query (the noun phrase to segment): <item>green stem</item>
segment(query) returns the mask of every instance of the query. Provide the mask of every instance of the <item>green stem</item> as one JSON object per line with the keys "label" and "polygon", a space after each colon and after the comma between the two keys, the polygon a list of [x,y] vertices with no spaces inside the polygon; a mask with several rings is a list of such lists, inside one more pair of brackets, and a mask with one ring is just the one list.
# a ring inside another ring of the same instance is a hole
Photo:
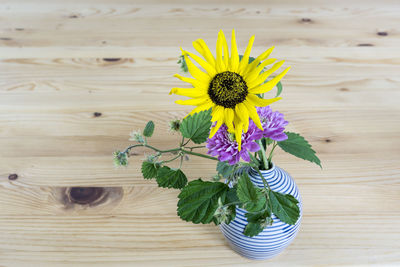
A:
{"label": "green stem", "polygon": [[169,160],[163,161],[162,162],[162,163],[166,163],[171,162],[179,158],[180,157],[181,157],[180,153],[179,155]]}
{"label": "green stem", "polygon": [[214,160],[218,161],[218,159],[214,157],[203,154],[198,153],[190,151],[183,149],[181,151],[187,154],[193,155],[205,158]]}
{"label": "green stem", "polygon": [[184,137],[182,135],[182,138],[180,146],[182,147],[184,143]]}
{"label": "green stem", "polygon": [[126,148],[122,153],[128,153],[132,148],[137,147],[144,147],[149,148],[153,150],[162,154],[163,153],[177,152],[180,151],[187,154],[194,155],[196,156],[205,158],[218,161],[218,159],[214,157],[203,154],[190,151],[185,149],[181,147],[173,149],[165,150],[161,150],[147,144],[135,144],[137,145],[133,145]]}
{"label": "green stem", "polygon": [[[258,172],[263,182],[265,190],[266,188],[267,190],[266,186],[267,186],[269,191],[272,191],[268,183],[259,169],[260,168],[257,168],[257,172]],[[271,211],[272,213],[272,204],[269,197],[269,192],[267,192],[266,195],[268,202],[270,206]]]}
{"label": "green stem", "polygon": [[192,147],[185,147],[186,149],[190,149],[192,152],[193,149],[200,148],[204,148],[207,146],[194,146]]}
{"label": "green stem", "polygon": [[271,165],[272,165],[272,162],[271,162],[274,150],[276,148],[277,144],[277,143],[275,140],[274,143],[273,148],[272,148],[268,158],[268,164]]}
{"label": "green stem", "polygon": [[190,139],[188,139],[186,143],[183,144],[183,142],[181,146],[183,147],[187,145],[190,141]]}
{"label": "green stem", "polygon": [[265,190],[266,189],[271,190],[269,185],[268,183],[261,172],[259,168],[256,169],[261,178],[263,182]]}
{"label": "green stem", "polygon": [[147,144],[135,144],[137,145],[133,145],[126,148],[122,153],[128,153],[132,148],[139,147],[144,147],[149,148],[157,152],[162,153],[166,153],[180,151],[181,149],[182,148],[178,148],[166,150],[161,150]]}
{"label": "green stem", "polygon": [[152,146],[148,145],[143,145],[146,147],[154,150],[155,151],[162,153],[166,153],[180,151],[181,149],[182,148],[178,148],[166,150],[160,150]]}
{"label": "green stem", "polygon": [[269,166],[268,161],[266,155],[265,149],[263,145],[261,140],[258,140],[257,143],[259,144],[262,157],[262,161],[264,166],[265,171],[266,169],[267,171]]}
{"label": "green stem", "polygon": [[180,162],[179,169],[183,168],[182,167],[183,159],[183,155],[180,155],[181,159],[180,157]]}

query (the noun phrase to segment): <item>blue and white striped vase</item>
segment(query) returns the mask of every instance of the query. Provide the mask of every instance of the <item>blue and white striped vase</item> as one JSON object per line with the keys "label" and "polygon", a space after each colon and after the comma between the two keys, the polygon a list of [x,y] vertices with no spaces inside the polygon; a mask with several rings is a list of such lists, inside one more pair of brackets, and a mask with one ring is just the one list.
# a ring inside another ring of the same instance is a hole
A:
{"label": "blue and white striped vase", "polygon": [[[244,229],[247,224],[245,215],[246,211],[236,207],[236,218],[228,224],[220,224],[220,229],[234,251],[247,258],[257,260],[262,260],[271,258],[277,255],[285,249],[293,240],[297,234],[300,226],[302,215],[302,203],[298,188],[291,176],[286,171],[274,165],[270,170],[261,171],[264,177],[272,190],[285,194],[292,194],[299,202],[300,216],[295,225],[291,225],[284,223],[272,214],[273,221],[272,225],[265,228],[259,235],[252,237],[248,237],[243,234]],[[263,182],[257,171],[251,169],[247,169],[251,181],[258,187],[263,188]]]}

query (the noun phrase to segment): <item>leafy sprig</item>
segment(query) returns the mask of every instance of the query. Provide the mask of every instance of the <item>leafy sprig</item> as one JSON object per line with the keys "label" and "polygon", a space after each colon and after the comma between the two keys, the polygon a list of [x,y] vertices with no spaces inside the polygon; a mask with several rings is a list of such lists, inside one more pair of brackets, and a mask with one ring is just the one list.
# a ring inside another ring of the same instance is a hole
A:
{"label": "leafy sprig", "polygon": [[[267,138],[263,138],[257,141],[261,150],[254,154],[249,154],[251,161],[247,163],[240,162],[234,165],[224,162],[220,162],[217,158],[195,151],[205,147],[201,144],[208,140],[211,124],[211,109],[189,115],[182,120],[175,120],[170,123],[170,129],[181,134],[181,140],[178,147],[164,150],[150,145],[149,140],[153,135],[155,128],[154,121],[149,121],[144,128],[143,132],[131,132],[131,140],[137,142],[122,151],[115,151],[114,156],[114,164],[121,166],[127,166],[131,150],[138,147],[146,147],[154,152],[142,164],[141,169],[144,179],[155,179],[160,187],[177,189],[181,190],[178,196],[177,213],[180,218],[186,221],[205,224],[213,222],[217,225],[223,223],[228,224],[236,217],[236,209],[240,208],[246,211],[245,215],[248,223],[244,229],[244,235],[251,237],[256,236],[273,223],[273,215],[288,224],[293,225],[299,220],[300,210],[297,199],[289,194],[284,194],[271,190],[267,181],[263,176],[262,171],[272,168],[272,158],[275,150],[278,146],[283,150],[293,155],[321,166],[321,163],[311,146],[303,137],[296,133],[286,132],[288,140],[278,142]],[[215,175],[211,181],[205,181],[200,178],[188,183],[187,177],[181,169],[183,160],[188,154],[218,161]],[[256,170],[263,181],[264,187],[260,188],[254,185],[247,173],[249,168]],[[182,56],[178,62],[183,72],[188,72],[185,60]],[[167,165],[176,160],[180,160],[179,168],[173,168]],[[282,85],[279,81],[276,86],[277,90],[276,97],[282,93]],[[168,154],[172,157],[164,159]],[[197,144],[189,146],[190,142]],[[249,62],[255,61],[250,57]]]}

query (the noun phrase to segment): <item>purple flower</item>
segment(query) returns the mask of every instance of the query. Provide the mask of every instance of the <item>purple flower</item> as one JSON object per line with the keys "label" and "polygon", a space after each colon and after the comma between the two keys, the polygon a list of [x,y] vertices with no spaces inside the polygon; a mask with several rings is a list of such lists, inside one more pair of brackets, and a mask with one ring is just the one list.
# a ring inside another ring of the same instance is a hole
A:
{"label": "purple flower", "polygon": [[276,141],[282,141],[287,139],[288,138],[286,134],[284,133],[285,127],[288,123],[284,118],[283,114],[277,111],[273,112],[271,108],[268,106],[266,107],[257,107],[257,112],[264,130],[262,131],[263,135],[263,137],[269,138]]}
{"label": "purple flower", "polygon": [[238,151],[238,145],[233,135],[227,131],[227,127],[224,125],[222,125],[212,138],[208,139],[206,146],[209,149],[208,154],[214,156],[218,156],[219,161],[228,161],[229,165],[233,165],[238,162],[241,158],[245,161],[249,162],[250,160],[249,152],[255,152],[260,149],[259,145],[254,141],[262,138],[262,133],[256,126],[250,119],[248,131],[246,133],[242,133],[242,138],[241,151]]}

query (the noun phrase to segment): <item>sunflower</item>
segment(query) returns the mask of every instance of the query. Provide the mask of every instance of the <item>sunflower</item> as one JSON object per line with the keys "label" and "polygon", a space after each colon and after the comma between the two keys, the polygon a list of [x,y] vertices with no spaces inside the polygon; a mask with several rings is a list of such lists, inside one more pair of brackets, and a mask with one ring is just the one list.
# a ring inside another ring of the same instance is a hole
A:
{"label": "sunflower", "polygon": [[[212,108],[212,121],[215,122],[209,137],[213,137],[222,124],[226,125],[230,133],[234,133],[239,151],[241,150],[241,138],[243,131],[247,133],[249,125],[249,117],[253,120],[257,127],[263,130],[260,120],[255,107],[265,107],[282,98],[262,99],[256,95],[270,91],[280,81],[290,68],[289,67],[269,81],[265,82],[268,77],[283,65],[284,61],[279,61],[266,71],[262,72],[265,67],[275,62],[276,59],[267,59],[274,47],[270,48],[249,63],[250,52],[254,41],[254,35],[250,39],[248,45],[241,60],[239,58],[235,35],[235,30],[232,31],[231,48],[231,54],[229,57],[229,50],[223,30],[219,31],[216,47],[216,57],[213,56],[205,42],[201,38],[192,43],[195,49],[203,58],[192,53],[181,49],[189,71],[193,78],[186,77],[176,74],[174,76],[185,82],[191,84],[193,88],[172,88],[170,94],[175,94],[192,98],[187,100],[176,100],[176,104],[198,106],[188,115]],[[199,69],[192,61],[192,59],[200,65],[203,70]]]}

